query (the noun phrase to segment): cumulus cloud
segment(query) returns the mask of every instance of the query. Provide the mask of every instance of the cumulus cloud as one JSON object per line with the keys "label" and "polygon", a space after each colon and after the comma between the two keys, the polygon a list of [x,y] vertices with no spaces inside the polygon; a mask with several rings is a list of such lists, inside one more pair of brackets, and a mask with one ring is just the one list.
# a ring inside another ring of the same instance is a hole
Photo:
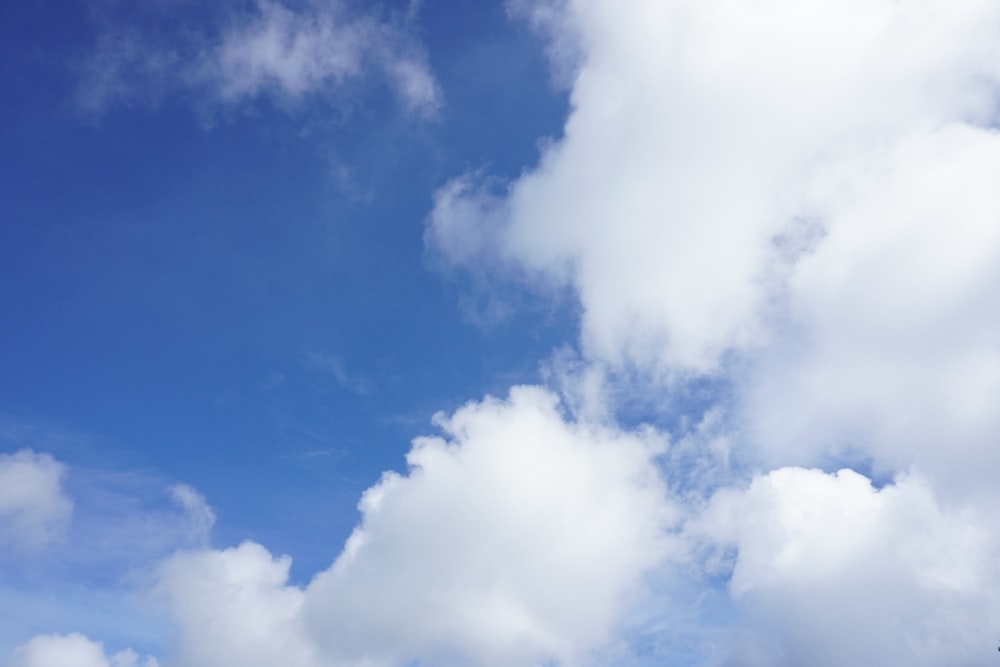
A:
{"label": "cumulus cloud", "polygon": [[132,649],[126,649],[111,656],[107,656],[101,643],[92,641],[81,634],[74,633],[66,635],[38,635],[16,650],[8,661],[4,663],[5,667],[158,667],[157,661],[152,658],[141,659]]}
{"label": "cumulus cloud", "polygon": [[503,264],[576,289],[583,307],[582,344],[592,358],[616,364],[637,363],[711,371],[727,351],[761,344],[773,302],[786,288],[780,268],[810,248],[777,240],[802,239],[804,222],[818,234],[839,227],[841,220],[808,197],[813,177],[822,180],[826,164],[846,153],[863,162],[869,150],[953,122],[986,124],[992,117],[1000,60],[992,46],[1000,29],[1000,12],[994,3],[782,2],[754,5],[724,0],[708,2],[602,2],[527,3],[566,13],[558,24],[571,27],[582,52],[563,138],[545,148],[538,165],[511,184],[503,198],[478,190],[467,175],[442,188],[429,224],[428,240],[459,265],[475,265],[487,247]]}
{"label": "cumulus cloud", "polygon": [[738,604],[747,611],[749,632],[742,632],[726,665],[843,665],[875,663],[890,665],[983,665],[1000,619],[1000,602],[993,593],[1000,548],[992,519],[980,506],[942,506],[922,479],[908,476],[877,490],[866,477],[847,469],[831,474],[800,468],[784,468],[756,477],[747,489],[722,491],[714,497],[696,526],[712,545],[736,548],[735,558],[714,561],[718,568],[731,568],[730,590]]}
{"label": "cumulus cloud", "polygon": [[799,328],[764,356],[747,384],[746,407],[758,439],[772,452],[814,453],[825,448],[860,451],[890,470],[917,465],[953,487],[993,487],[1000,460],[995,444],[1000,433],[1000,310],[992,306],[1000,277],[1000,193],[995,185],[1000,174],[1000,135],[990,130],[954,123],[933,132],[914,134],[886,147],[839,161],[814,186],[829,219],[835,220],[813,252],[799,261],[789,277],[788,306]]}
{"label": "cumulus cloud", "polygon": [[[615,4],[596,2],[540,3],[544,17],[560,11],[561,39],[574,38],[581,49],[564,137],[545,148],[537,165],[501,191],[471,173],[441,187],[428,223],[427,242],[456,267],[572,287],[582,306],[580,344],[586,359],[625,378],[636,371],[670,381],[719,374],[738,385],[735,407],[744,437],[758,447],[767,465],[810,464],[845,457],[874,462],[883,473],[916,465],[955,489],[973,477],[984,487],[1000,463],[994,444],[1000,431],[995,405],[1000,403],[1000,325],[994,294],[1000,286],[1000,142],[995,125],[1000,94],[1000,7],[991,2],[775,2],[764,4],[672,1]],[[518,3],[529,14],[535,3]]]}
{"label": "cumulus cloud", "polygon": [[65,466],[49,455],[36,453],[27,448],[12,454],[0,454],[0,544],[21,548],[40,548],[51,542],[60,535],[70,520],[74,504],[62,486],[66,471]]}
{"label": "cumulus cloud", "polygon": [[[728,664],[977,664],[983,633],[996,632],[997,608],[985,593],[999,577],[996,529],[986,512],[996,506],[1000,429],[1000,315],[995,296],[1000,286],[1000,48],[1000,4],[986,0],[909,2],[680,0],[654,1],[539,0],[513,3],[552,41],[558,67],[571,72],[571,109],[562,137],[545,144],[537,164],[505,187],[475,173],[460,175],[439,190],[427,225],[426,242],[460,271],[574,291],[581,306],[579,345],[586,369],[570,375],[592,383],[570,394],[609,402],[644,393],[644,405],[672,407],[693,382],[723,382],[730,391],[707,414],[667,460],[669,478],[697,475],[696,493],[731,484],[740,470],[763,468],[748,489],[723,491],[709,505],[704,534],[732,563],[730,589],[739,612],[733,635],[746,652],[734,652]],[[896,482],[880,490],[850,470],[832,476],[787,465],[837,467],[846,461]]]}
{"label": "cumulus cloud", "polygon": [[406,109],[423,114],[433,112],[441,96],[423,52],[402,23],[350,12],[341,2],[305,2],[292,6],[272,0],[259,0],[241,9],[220,10],[174,3],[174,14],[154,17],[160,26],[182,19],[185,29],[157,31],[111,13],[101,14],[96,51],[86,62],[77,101],[84,112],[100,115],[113,107],[154,104],[169,96],[194,93],[221,106],[267,97],[282,105],[294,105],[310,94],[331,101],[370,77],[391,88]]}
{"label": "cumulus cloud", "polygon": [[175,651],[177,661],[187,667],[251,667],[280,664],[290,667],[304,667],[320,664],[300,620],[304,591],[286,584],[291,560],[287,557],[274,558],[260,545],[247,541],[238,547],[217,551],[181,552],[168,559],[161,568],[154,594],[165,603],[181,628]]}
{"label": "cumulus cloud", "polygon": [[363,495],[360,524],[333,565],[304,588],[288,585],[289,558],[273,556],[254,542],[221,551],[196,551],[177,554],[163,566],[157,591],[181,626],[178,659],[188,667],[239,665],[408,665],[417,661],[445,665],[534,665],[551,660],[574,664],[610,640],[645,576],[675,549],[665,532],[679,520],[653,461],[665,444],[654,432],[627,434],[563,419],[553,395],[539,388],[514,388],[508,401],[489,398],[437,419],[445,437],[418,438],[408,456],[409,474],[388,473]]}

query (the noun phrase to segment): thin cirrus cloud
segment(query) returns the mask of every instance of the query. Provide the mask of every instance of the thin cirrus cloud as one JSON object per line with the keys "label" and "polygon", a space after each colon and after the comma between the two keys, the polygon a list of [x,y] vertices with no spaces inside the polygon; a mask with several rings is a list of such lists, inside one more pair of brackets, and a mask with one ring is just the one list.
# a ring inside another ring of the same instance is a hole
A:
{"label": "thin cirrus cloud", "polygon": [[[117,107],[157,104],[172,95],[197,96],[199,104],[225,107],[266,97],[285,107],[295,106],[310,95],[336,102],[364,82],[388,86],[408,111],[431,115],[441,101],[439,87],[428,69],[423,51],[407,33],[405,24],[350,12],[341,2],[307,2],[293,9],[279,2],[260,0],[241,9],[218,11],[202,8],[206,14],[188,22],[188,28],[165,39],[153,29],[108,13],[99,20],[96,50],[84,63],[76,102],[82,112],[99,116]],[[194,9],[182,2],[173,7],[180,14]]]}
{"label": "thin cirrus cloud", "polygon": [[323,350],[316,350],[306,353],[305,358],[307,365],[313,369],[330,374],[337,383],[344,389],[358,395],[369,395],[373,390],[376,384],[366,376],[349,372],[345,358],[341,355]]}

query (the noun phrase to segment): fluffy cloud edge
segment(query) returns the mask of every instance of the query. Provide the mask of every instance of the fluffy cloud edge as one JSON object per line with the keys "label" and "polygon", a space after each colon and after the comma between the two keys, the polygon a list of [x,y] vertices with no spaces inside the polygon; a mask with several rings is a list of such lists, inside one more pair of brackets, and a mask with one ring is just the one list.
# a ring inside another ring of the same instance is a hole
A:
{"label": "fluffy cloud edge", "polygon": [[159,667],[157,660],[151,657],[142,658],[131,649],[125,649],[109,656],[105,652],[103,644],[92,640],[79,633],[71,633],[64,635],[38,635],[16,649],[7,661],[3,663],[5,667]]}
{"label": "fluffy cloud edge", "polygon": [[48,454],[35,452],[29,449],[23,449],[11,454],[0,454],[0,542],[18,548],[33,550],[42,548],[57,540],[64,532],[72,517],[74,505],[64,486],[67,467]]}

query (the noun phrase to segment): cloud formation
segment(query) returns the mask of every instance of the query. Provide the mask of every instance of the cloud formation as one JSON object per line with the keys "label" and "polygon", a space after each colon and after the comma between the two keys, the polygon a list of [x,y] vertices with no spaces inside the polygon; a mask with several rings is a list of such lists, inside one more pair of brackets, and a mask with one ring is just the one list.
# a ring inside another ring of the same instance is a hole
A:
{"label": "cloud formation", "polygon": [[186,27],[167,34],[138,22],[121,18],[111,11],[99,15],[97,49],[85,64],[77,101],[84,112],[99,115],[115,107],[154,104],[169,96],[197,94],[203,103],[226,106],[267,97],[281,106],[295,106],[311,95],[332,102],[371,78],[392,89],[406,110],[423,114],[432,113],[441,96],[421,48],[408,34],[404,24],[350,12],[342,2],[305,2],[292,6],[272,0],[258,0],[241,8],[199,7],[177,2],[166,15],[155,16],[154,25],[167,24],[201,12],[196,18],[186,21]]}
{"label": "cloud formation", "polygon": [[186,523],[185,538],[188,543],[201,544],[207,543],[216,519],[215,513],[207,502],[204,496],[191,486],[178,483],[168,487],[167,492],[170,498],[182,511]]}
{"label": "cloud formation", "polygon": [[[459,266],[473,267],[485,259],[545,281],[574,287],[583,308],[581,343],[591,358],[614,364],[657,365],[663,370],[715,371],[726,352],[750,348],[768,341],[773,318],[783,315],[788,270],[822,238],[847,224],[834,203],[815,196],[831,165],[846,160],[861,164],[901,142],[919,141],[953,123],[982,130],[978,140],[989,141],[1000,62],[992,45],[1000,28],[1000,13],[994,3],[776,2],[753,6],[726,0],[703,2],[518,3],[529,10],[561,11],[562,40],[575,39],[582,53],[572,90],[572,109],[561,140],[548,144],[537,166],[515,181],[502,196],[479,188],[474,174],[460,177],[439,191],[427,240]],[[993,191],[978,188],[974,194],[991,205]]]}
{"label": "cloud formation", "polygon": [[[289,582],[290,559],[251,541],[223,550],[203,546],[215,515],[193,488],[172,487],[194,547],[172,554],[156,570],[153,592],[177,624],[178,641],[170,660],[183,667],[481,665],[585,664],[626,636],[627,620],[657,615],[649,579],[668,573],[726,595],[733,608],[725,640],[705,651],[724,666],[980,665],[999,624],[1000,533],[996,524],[1000,387],[1000,135],[1000,5],[990,0],[771,0],[519,1],[512,6],[542,30],[573,93],[563,137],[546,144],[538,164],[503,189],[478,172],[460,175],[437,191],[427,242],[460,270],[574,292],[581,303],[580,353],[550,361],[572,413],[547,389],[517,386],[507,400],[488,398],[436,419],[443,435],[415,440],[405,475],[389,472],[361,498],[361,522],[331,566],[303,586]],[[340,88],[374,66],[415,109],[431,106],[437,91],[417,50],[399,46],[397,28],[344,15],[339,5],[305,4],[297,10],[262,0],[250,14],[227,18],[217,40],[167,51],[124,39],[101,51],[92,102],[95,110],[136,99],[126,73],[137,67],[165,90],[210,90],[220,104],[270,95],[287,102]],[[647,391],[646,404],[666,410],[690,380],[726,382],[734,391],[672,442],[651,427],[618,428],[609,396]],[[36,637],[15,654],[15,667],[34,667],[71,653],[83,667],[136,665],[134,653],[111,656],[81,635]],[[52,458],[21,452],[31,465],[61,474]],[[681,502],[663,480],[690,480]],[[324,364],[347,387],[343,359]],[[28,494],[10,507],[46,507]]]}
{"label": "cloud formation", "polygon": [[545,148],[538,164],[500,193],[463,174],[438,191],[426,240],[457,267],[572,287],[582,306],[580,342],[585,358],[599,366],[673,379],[720,374],[736,384],[741,429],[768,465],[821,463],[837,456],[872,461],[883,474],[917,465],[954,490],[973,482],[986,487],[1000,463],[996,448],[1000,394],[1000,321],[994,295],[1000,284],[1000,141],[996,129],[1000,81],[1000,8],[992,2],[775,2],[762,6],[723,1],[541,4],[549,12],[564,11],[557,25],[572,27],[581,52],[564,137]]}
{"label": "cloud formation", "polygon": [[505,401],[489,398],[437,419],[444,436],[417,439],[408,457],[409,474],[388,473],[363,495],[361,522],[332,566],[303,588],[288,585],[289,557],[275,557],[252,541],[230,549],[181,552],[163,564],[155,594],[166,603],[181,629],[176,659],[186,667],[274,665],[408,665],[416,661],[442,665],[532,665],[554,660],[566,665],[586,660],[588,653],[612,639],[623,612],[633,603],[644,575],[659,566],[675,548],[666,532],[680,520],[653,461],[665,443],[653,431],[628,435],[590,424],[569,422],[560,415],[555,396],[539,388],[520,387]]}
{"label": "cloud formation", "polygon": [[12,454],[0,454],[0,545],[20,549],[36,549],[44,547],[60,536],[70,520],[73,510],[73,503],[62,485],[67,469],[50,455],[36,453],[29,449],[24,449]]}
{"label": "cloud formation", "polygon": [[[674,405],[689,381],[721,381],[734,390],[707,413],[725,424],[723,457],[706,445],[689,469],[724,487],[701,519],[694,501],[691,524],[713,527],[701,536],[732,557],[717,563],[739,612],[728,664],[973,664],[1000,620],[987,592],[998,578],[997,533],[987,509],[996,506],[1000,427],[1000,316],[995,296],[1000,286],[1000,115],[1000,6],[987,0],[911,2],[738,2],[731,0],[517,2],[515,6],[550,38],[559,69],[572,68],[571,109],[562,137],[545,145],[538,163],[504,188],[477,173],[461,174],[438,191],[426,234],[427,243],[460,271],[575,292],[581,306],[579,346],[587,368],[575,376],[602,379],[606,387],[586,391],[604,401],[644,394],[644,404]],[[830,474],[788,466],[840,467],[845,461],[893,483],[877,491],[859,472]],[[749,469],[746,489],[734,483],[729,453]],[[686,449],[710,442],[696,432],[679,441]]]}
{"label": "cloud formation", "polygon": [[866,477],[847,469],[831,474],[799,468],[782,468],[756,478],[746,489],[727,489],[717,494],[693,528],[724,554],[726,548],[736,548],[732,561],[715,561],[715,566],[731,572],[730,589],[737,605],[746,612],[745,626],[737,631],[733,649],[725,665],[850,665],[873,661],[888,665],[980,665],[1000,620],[1000,602],[993,593],[1000,545],[990,513],[977,506],[943,507],[923,480],[909,476],[876,490]]}

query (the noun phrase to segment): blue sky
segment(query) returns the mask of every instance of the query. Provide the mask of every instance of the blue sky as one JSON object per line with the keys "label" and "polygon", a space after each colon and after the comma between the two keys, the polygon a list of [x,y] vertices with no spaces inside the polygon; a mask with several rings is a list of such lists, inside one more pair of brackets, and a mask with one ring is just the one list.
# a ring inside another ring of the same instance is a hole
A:
{"label": "blue sky", "polygon": [[[456,304],[466,288],[433,269],[422,247],[423,224],[435,187],[469,165],[487,164],[500,174],[513,174],[536,153],[537,138],[558,132],[566,94],[552,89],[539,42],[496,7],[474,11],[435,4],[422,13],[421,30],[436,47],[428,54],[448,101],[435,118],[413,118],[393,104],[377,84],[364,85],[348,111],[310,99],[284,111],[265,98],[234,109],[220,109],[211,128],[181,100],[168,98],[154,108],[111,108],[92,118],[72,106],[81,82],[72,71],[99,38],[84,3],[69,3],[59,25],[41,8],[18,2],[5,9],[6,88],[13,103],[4,106],[3,173],[8,184],[3,231],[3,299],[8,311],[4,328],[2,402],[7,420],[74,432],[93,443],[83,451],[75,441],[51,451],[81,464],[153,470],[167,478],[187,480],[209,495],[235,531],[281,541],[293,553],[296,543],[333,521],[339,542],[354,523],[353,502],[383,469],[399,468],[411,438],[426,428],[432,413],[537,376],[537,363],[568,329],[565,309],[539,305],[510,322],[469,326]],[[332,517],[299,516],[295,510],[306,498],[336,505]],[[330,559],[328,536],[314,561],[299,555],[311,569]],[[342,367],[343,379],[321,361],[326,357]]]}
{"label": "blue sky", "polygon": [[175,667],[482,665],[728,665],[987,665],[1000,624],[1000,536],[992,520],[1000,431],[1000,317],[994,303],[1000,267],[1000,10],[990,0],[870,3],[688,0],[349,3],[341,0],[229,2],[78,0],[53,5],[14,1],[0,7],[0,305],[0,666]]}

